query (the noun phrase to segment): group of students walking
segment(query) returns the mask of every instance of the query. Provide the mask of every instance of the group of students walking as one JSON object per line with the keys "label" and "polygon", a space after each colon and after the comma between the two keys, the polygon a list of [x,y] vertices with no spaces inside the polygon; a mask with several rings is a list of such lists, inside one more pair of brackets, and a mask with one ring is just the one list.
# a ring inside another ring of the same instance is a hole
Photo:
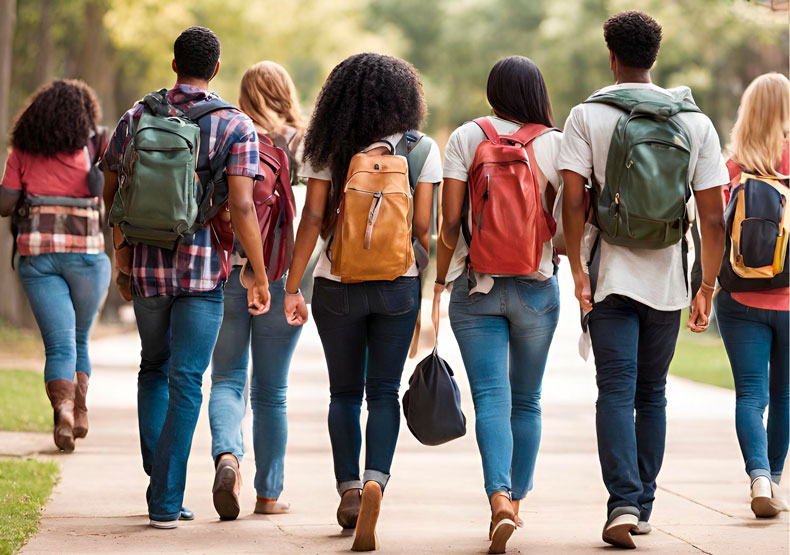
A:
{"label": "group of students walking", "polygon": [[[281,498],[287,435],[286,400],[288,370],[308,309],[299,284],[317,251],[311,307],[326,358],[330,387],[328,423],[339,499],[337,522],[355,532],[352,550],[377,549],[376,525],[400,429],[400,381],[420,309],[421,274],[429,259],[433,198],[443,181],[434,296],[450,289],[450,318],[472,391],[486,495],[491,506],[490,553],[502,553],[520,522],[519,505],[531,489],[541,436],[541,383],[559,314],[558,253],[567,255],[597,370],[596,426],[601,467],[609,498],[603,541],[633,549],[633,535],[647,534],[666,439],[665,386],[684,307],[692,307],[687,325],[695,333],[708,329],[718,277],[716,315],[737,385],[736,429],[751,482],[752,510],[763,518],[787,509],[777,490],[788,448],[788,367],[787,194],[790,82],[781,74],[761,75],[746,89],[732,136],[731,159],[725,164],[714,125],[696,106],[688,88],[662,89],[649,79],[661,42],[661,26],[646,13],[631,11],[612,16],[603,26],[615,85],[603,88],[572,110],[562,132],[555,128],[549,94],[540,70],[530,59],[514,55],[493,65],[486,90],[492,114],[461,125],[449,138],[442,161],[437,143],[419,132],[427,109],[417,71],[402,59],[371,53],[350,56],[330,72],[305,130],[292,80],[281,65],[260,61],[242,77],[238,109],[207,90],[219,67],[220,43],[212,31],[198,26],[185,30],[174,42],[175,87],[150,94],[124,114],[108,141],[97,131],[101,113],[93,92],[81,82],[57,80],[37,92],[12,126],[10,153],[0,191],[0,214],[14,216],[19,273],[46,346],[45,386],[54,410],[54,443],[67,452],[87,433],[88,335],[111,275],[100,223],[110,218],[120,293],[132,301],[142,345],[138,387],[138,416],[143,466],[151,481],[146,494],[151,527],[170,528],[195,516],[183,505],[187,460],[202,400],[202,374],[212,365],[209,408],[215,476],[212,499],[221,519],[238,517],[243,445],[241,426],[248,390],[254,421],[256,513],[285,513],[290,507]],[[702,283],[691,280],[694,248],[688,227],[699,229]],[[293,185],[308,183],[296,236]],[[364,395],[368,409],[363,467],[360,413]],[[769,406],[767,431],[761,418]]]}

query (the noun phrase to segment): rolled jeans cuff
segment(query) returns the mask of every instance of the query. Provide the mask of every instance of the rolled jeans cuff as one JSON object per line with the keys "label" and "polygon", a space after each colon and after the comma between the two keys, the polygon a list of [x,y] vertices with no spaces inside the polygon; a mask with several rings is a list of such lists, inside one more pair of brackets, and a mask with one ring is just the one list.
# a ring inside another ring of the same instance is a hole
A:
{"label": "rolled jeans cuff", "polygon": [[771,474],[771,479],[775,484],[779,485],[781,480],[782,474],[780,473],[778,474]]}
{"label": "rolled jeans cuff", "polygon": [[363,482],[375,481],[380,485],[382,492],[383,492],[388,482],[390,475],[379,471],[373,470],[365,470],[363,474]]}
{"label": "rolled jeans cuff", "polygon": [[362,490],[363,486],[363,482],[359,480],[351,480],[349,481],[337,482],[337,488],[338,494],[342,497],[345,492],[349,490],[356,489]]}
{"label": "rolled jeans cuff", "polygon": [[758,469],[753,469],[749,471],[749,475],[752,483],[759,477],[764,476],[770,480],[772,479],[770,471],[766,469],[756,468]]}

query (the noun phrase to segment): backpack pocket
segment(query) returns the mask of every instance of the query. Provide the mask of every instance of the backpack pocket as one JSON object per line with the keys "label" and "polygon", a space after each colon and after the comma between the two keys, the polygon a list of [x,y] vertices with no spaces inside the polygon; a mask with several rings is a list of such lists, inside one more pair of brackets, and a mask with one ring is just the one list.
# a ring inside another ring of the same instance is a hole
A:
{"label": "backpack pocket", "polygon": [[739,247],[741,257],[745,266],[753,268],[759,268],[773,265],[777,242],[779,234],[779,227],[777,223],[769,220],[758,218],[746,218],[741,225],[741,241]]}

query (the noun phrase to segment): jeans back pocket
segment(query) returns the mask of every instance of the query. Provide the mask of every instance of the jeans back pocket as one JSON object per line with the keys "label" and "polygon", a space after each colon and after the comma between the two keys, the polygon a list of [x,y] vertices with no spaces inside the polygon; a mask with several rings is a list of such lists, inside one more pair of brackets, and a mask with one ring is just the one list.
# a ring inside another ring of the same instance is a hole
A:
{"label": "jeans back pocket", "polygon": [[312,304],[314,308],[324,309],[328,312],[340,316],[346,316],[349,312],[348,285],[323,278],[316,278],[315,283]]}
{"label": "jeans back pocket", "polygon": [[543,281],[517,278],[515,284],[521,304],[527,310],[533,313],[540,315],[548,313],[556,309],[559,305],[559,290],[556,276]]}

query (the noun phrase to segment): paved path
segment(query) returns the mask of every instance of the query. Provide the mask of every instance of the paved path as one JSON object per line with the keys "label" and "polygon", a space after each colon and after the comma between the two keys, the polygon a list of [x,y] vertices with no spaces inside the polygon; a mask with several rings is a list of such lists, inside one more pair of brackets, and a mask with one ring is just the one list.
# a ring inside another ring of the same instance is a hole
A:
{"label": "paved path", "polygon": [[[95,370],[90,397],[91,432],[72,455],[59,456],[64,475],[44,513],[39,534],[26,546],[25,553],[61,552],[338,553],[349,550],[352,539],[342,534],[334,519],[336,502],[326,421],[328,389],[322,353],[314,326],[306,327],[292,366],[289,396],[289,439],[284,497],[292,503],[292,514],[268,517],[251,514],[254,505],[252,448],[241,465],[244,477],[241,518],[236,522],[219,522],[210,503],[213,473],[206,406],[204,402],[190,461],[185,504],[194,510],[198,519],[171,532],[148,529],[144,496],[146,481],[139,455],[135,402],[139,345],[134,334],[102,339],[92,344]],[[749,511],[748,486],[733,428],[733,392],[672,378],[669,385],[669,423],[667,453],[652,520],[654,533],[638,539],[639,550],[655,553],[788,553],[788,513],[775,520],[757,521]],[[544,388],[544,429],[534,488],[521,507],[526,526],[511,539],[509,553],[560,554],[612,550],[600,542],[606,496],[597,459],[594,427],[595,369],[576,355],[577,311],[564,274],[562,320],[549,359]],[[379,525],[382,553],[485,553],[488,512],[482,485],[482,472],[473,433],[473,410],[465,374],[448,322],[441,329],[442,354],[456,370],[470,427],[468,436],[444,446],[431,448],[420,445],[403,426]],[[404,385],[413,367],[411,361],[404,375]],[[249,414],[244,424],[250,438]],[[208,373],[203,394],[208,395]]]}

